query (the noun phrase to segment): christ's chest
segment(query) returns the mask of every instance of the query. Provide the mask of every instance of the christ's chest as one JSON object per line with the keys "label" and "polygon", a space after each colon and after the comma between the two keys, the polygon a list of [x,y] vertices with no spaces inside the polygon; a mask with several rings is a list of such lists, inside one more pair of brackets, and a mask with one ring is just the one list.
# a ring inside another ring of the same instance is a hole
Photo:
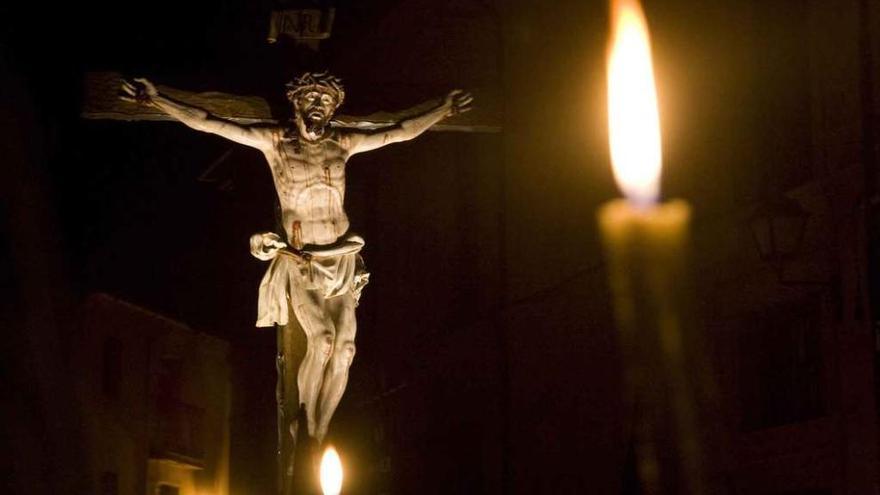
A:
{"label": "christ's chest", "polygon": [[345,160],[346,156],[343,149],[336,143],[328,140],[315,143],[282,142],[277,146],[270,160],[276,185],[281,195],[298,192],[316,186],[335,188],[342,194],[345,183]]}

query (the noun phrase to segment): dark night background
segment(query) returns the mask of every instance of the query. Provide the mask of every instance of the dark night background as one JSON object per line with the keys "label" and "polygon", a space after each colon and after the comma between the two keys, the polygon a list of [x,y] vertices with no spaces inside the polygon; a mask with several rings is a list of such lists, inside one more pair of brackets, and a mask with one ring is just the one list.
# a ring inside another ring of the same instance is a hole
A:
{"label": "dark night background", "polygon": [[[0,6],[0,274],[2,281],[3,368],[7,490],[16,493],[88,493],[77,437],[78,414],[72,397],[69,335],[77,325],[80,304],[89,293],[105,292],[229,341],[232,388],[230,494],[273,493],[275,472],[274,333],[254,328],[257,288],[266,266],[248,255],[249,235],[272,228],[274,189],[260,152],[173,123],[88,120],[80,117],[86,72],[115,71],[187,90],[262,96],[284,118],[283,83],[304,70],[327,68],[344,79],[348,96],[342,112],[353,115],[405,108],[459,87],[475,91],[485,125],[500,126],[501,132],[429,132],[415,140],[354,157],[348,164],[347,212],[367,243],[364,256],[372,276],[358,310],[358,351],[350,381],[330,431],[351,473],[347,493],[618,493],[627,478],[621,410],[619,360],[595,218],[596,207],[617,195],[608,163],[604,76],[607,5],[603,1],[387,0],[290,3],[337,8],[332,35],[315,53],[287,39],[266,43],[271,1],[45,3],[15,1]],[[879,487],[871,253],[875,248],[877,77],[880,72],[880,6],[871,0],[739,1],[646,0],[644,4],[651,27],[664,139],[664,196],[686,198],[694,207],[694,319],[705,329],[729,438],[713,476],[718,494],[866,494]],[[840,281],[839,285],[784,285],[759,258],[748,228],[747,215],[768,194],[788,194],[810,211],[802,254],[788,272],[801,279]]]}

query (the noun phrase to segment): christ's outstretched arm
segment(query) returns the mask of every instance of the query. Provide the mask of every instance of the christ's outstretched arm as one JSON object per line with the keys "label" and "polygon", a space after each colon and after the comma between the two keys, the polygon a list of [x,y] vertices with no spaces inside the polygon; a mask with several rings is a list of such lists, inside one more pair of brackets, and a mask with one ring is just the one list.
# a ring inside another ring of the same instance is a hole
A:
{"label": "christ's outstretched arm", "polygon": [[137,78],[132,82],[124,81],[122,87],[126,95],[120,96],[125,100],[154,106],[175,119],[194,129],[215,134],[235,142],[263,150],[272,145],[270,130],[264,128],[241,125],[214,117],[204,110],[183,104],[161,95],[151,82],[142,78]]}
{"label": "christ's outstretched arm", "polygon": [[410,140],[418,136],[440,121],[447,117],[468,111],[473,98],[470,94],[460,90],[454,90],[447,95],[441,105],[424,113],[404,120],[389,128],[375,131],[355,131],[350,134],[351,140],[350,155],[376,149],[389,144]]}

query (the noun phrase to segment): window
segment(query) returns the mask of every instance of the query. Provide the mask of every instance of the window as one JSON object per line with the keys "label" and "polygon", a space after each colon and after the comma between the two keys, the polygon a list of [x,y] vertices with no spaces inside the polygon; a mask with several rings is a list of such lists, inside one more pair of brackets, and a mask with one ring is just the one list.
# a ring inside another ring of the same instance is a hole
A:
{"label": "window", "polygon": [[108,337],[104,340],[102,354],[102,390],[105,396],[116,399],[119,395],[122,369],[122,345],[120,340],[114,337]]}
{"label": "window", "polygon": [[182,391],[184,380],[184,368],[182,359],[174,357],[164,357],[159,360],[159,366],[157,374],[156,391],[159,396],[167,398],[180,399],[182,395]]}
{"label": "window", "polygon": [[746,431],[772,427],[821,417],[824,413],[822,386],[822,361],[820,336],[821,306],[816,297],[806,299],[769,308],[743,320],[738,340],[740,396],[742,408],[741,427]]}

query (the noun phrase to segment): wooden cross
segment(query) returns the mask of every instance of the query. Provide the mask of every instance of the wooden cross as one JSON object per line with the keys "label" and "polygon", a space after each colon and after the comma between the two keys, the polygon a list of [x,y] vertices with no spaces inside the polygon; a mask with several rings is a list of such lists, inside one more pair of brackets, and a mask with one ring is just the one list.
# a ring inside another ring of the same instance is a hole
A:
{"label": "wooden cross", "polygon": [[[122,81],[122,75],[112,72],[95,72],[86,74],[85,95],[82,113],[83,118],[131,121],[165,121],[174,119],[155,108],[142,106],[120,100],[118,96]],[[216,92],[194,93],[158,85],[159,91],[173,99],[202,109],[217,117],[243,124],[278,123],[272,116],[268,103],[262,98],[255,96],[239,96]],[[487,92],[477,90],[474,97],[477,102],[472,111],[449,118],[431,127],[433,131],[484,132],[496,133],[501,131],[499,113],[492,110],[498,106],[492,104]],[[438,102],[430,101],[400,112],[379,112],[365,116],[335,115],[334,120],[344,125],[356,125],[361,128],[381,128],[395,123],[408,116],[417,114],[429,109]]]}

